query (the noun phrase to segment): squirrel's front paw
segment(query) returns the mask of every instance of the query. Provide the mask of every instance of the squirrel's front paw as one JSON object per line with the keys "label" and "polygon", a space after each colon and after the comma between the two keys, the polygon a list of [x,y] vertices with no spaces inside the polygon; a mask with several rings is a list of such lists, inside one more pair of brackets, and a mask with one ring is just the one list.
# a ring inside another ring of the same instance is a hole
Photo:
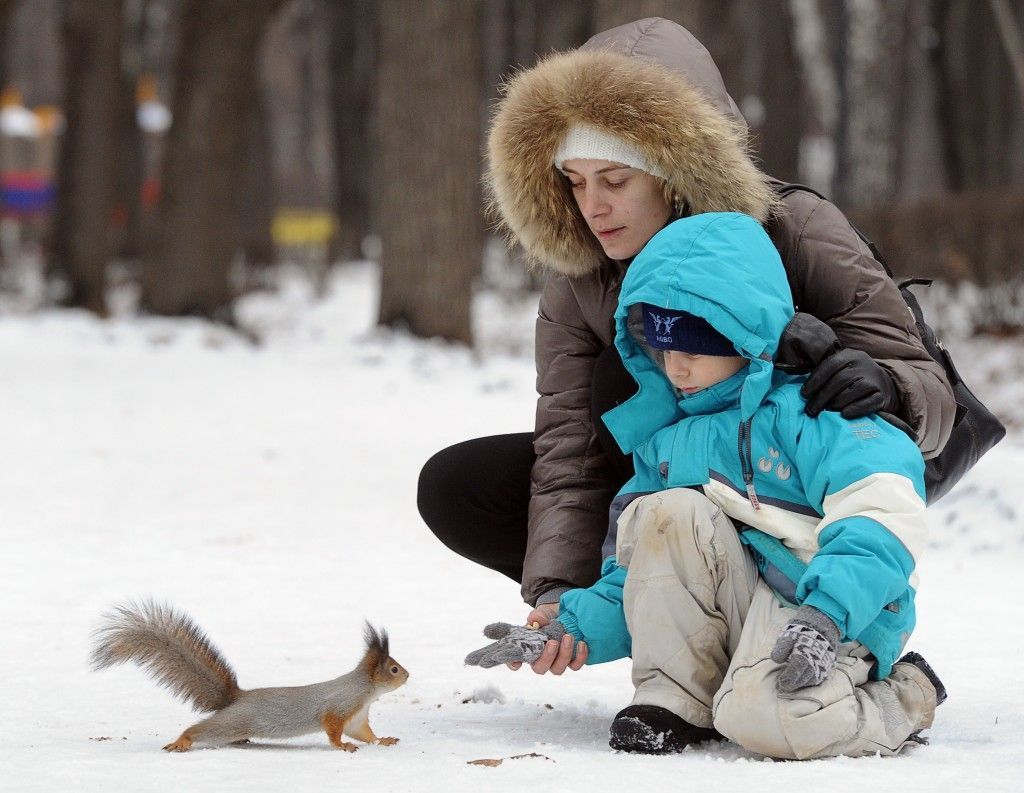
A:
{"label": "squirrel's front paw", "polygon": [[399,741],[399,739],[395,737],[380,737],[377,741],[378,745],[388,746],[396,745]]}
{"label": "squirrel's front paw", "polygon": [[164,751],[173,752],[184,752],[190,750],[193,742],[192,740],[183,735],[173,742],[162,747]]}

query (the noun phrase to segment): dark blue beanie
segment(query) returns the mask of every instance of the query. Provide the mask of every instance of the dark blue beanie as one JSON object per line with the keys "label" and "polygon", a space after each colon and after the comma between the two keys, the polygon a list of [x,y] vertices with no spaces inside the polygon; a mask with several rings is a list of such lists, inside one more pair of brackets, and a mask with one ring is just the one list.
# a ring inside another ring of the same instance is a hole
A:
{"label": "dark blue beanie", "polygon": [[644,315],[644,333],[647,344],[654,349],[680,351],[693,354],[717,356],[735,356],[739,355],[735,347],[728,339],[713,328],[706,320],[691,313],[662,308],[650,304],[642,303],[641,307]]}

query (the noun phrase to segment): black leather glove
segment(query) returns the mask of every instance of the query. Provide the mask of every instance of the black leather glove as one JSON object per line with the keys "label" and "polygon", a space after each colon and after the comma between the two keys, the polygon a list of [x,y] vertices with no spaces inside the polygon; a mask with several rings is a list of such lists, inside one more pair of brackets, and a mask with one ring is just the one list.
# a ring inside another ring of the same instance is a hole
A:
{"label": "black leather glove", "polygon": [[901,407],[899,393],[890,375],[865,352],[843,347],[831,327],[812,315],[798,311],[783,330],[775,360],[776,369],[795,374],[811,373],[800,392],[807,402],[805,410],[808,415],[816,416],[824,409],[839,411],[845,419],[857,418],[871,413],[882,412],[896,415]]}
{"label": "black leather glove", "polygon": [[890,375],[864,351],[842,347],[825,358],[811,372],[801,389],[801,394],[807,401],[805,412],[812,417],[827,409],[840,412],[844,419],[852,419],[879,412],[897,414],[900,407],[899,393]]}

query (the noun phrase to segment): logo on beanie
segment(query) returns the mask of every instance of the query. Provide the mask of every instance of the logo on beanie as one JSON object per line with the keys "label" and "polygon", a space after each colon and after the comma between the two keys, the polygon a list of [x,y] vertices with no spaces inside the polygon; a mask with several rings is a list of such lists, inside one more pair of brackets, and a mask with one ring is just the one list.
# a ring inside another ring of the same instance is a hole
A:
{"label": "logo on beanie", "polygon": [[673,317],[662,317],[651,312],[650,316],[655,324],[655,337],[659,342],[666,343],[671,343],[673,340],[671,334],[672,327],[681,317],[677,316]]}
{"label": "logo on beanie", "polygon": [[736,349],[728,339],[716,330],[706,319],[688,312],[644,303],[642,310],[644,336],[647,344],[654,349],[679,351],[697,355],[731,356],[736,354]]}

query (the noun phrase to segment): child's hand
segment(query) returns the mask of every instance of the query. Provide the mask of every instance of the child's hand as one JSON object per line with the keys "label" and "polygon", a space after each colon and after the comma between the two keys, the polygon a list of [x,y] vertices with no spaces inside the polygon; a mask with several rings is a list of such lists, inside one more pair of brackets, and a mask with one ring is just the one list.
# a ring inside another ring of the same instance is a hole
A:
{"label": "child's hand", "polygon": [[[548,641],[540,657],[531,663],[531,669],[537,674],[542,675],[549,672],[555,675],[560,675],[568,669],[578,672],[585,664],[590,650],[585,642],[575,640],[572,634],[565,633],[560,642]],[[518,669],[522,664],[508,664],[513,669]]]}
{"label": "child's hand", "polygon": [[[540,656],[530,664],[532,670],[539,675],[549,673],[560,676],[568,669],[577,671],[585,665],[589,651],[585,642],[575,642],[571,635],[567,634],[559,641],[551,640],[547,642]],[[556,619],[559,611],[559,603],[537,605],[527,616],[527,625],[536,625],[543,628]],[[522,662],[507,662],[509,669],[516,670],[522,667]]]}
{"label": "child's hand", "polygon": [[496,641],[467,655],[465,661],[466,665],[477,665],[483,668],[490,668],[502,663],[517,662],[533,662],[541,657],[549,640],[556,642],[562,639],[566,631],[560,622],[553,621],[542,629],[515,625],[507,623],[493,623],[484,628],[484,635]]}
{"label": "child's hand", "polygon": [[779,692],[788,693],[825,682],[836,663],[836,648],[840,637],[836,624],[825,614],[817,609],[805,605],[796,610],[793,617],[780,634],[771,655],[772,661],[784,665],[775,683]]}

